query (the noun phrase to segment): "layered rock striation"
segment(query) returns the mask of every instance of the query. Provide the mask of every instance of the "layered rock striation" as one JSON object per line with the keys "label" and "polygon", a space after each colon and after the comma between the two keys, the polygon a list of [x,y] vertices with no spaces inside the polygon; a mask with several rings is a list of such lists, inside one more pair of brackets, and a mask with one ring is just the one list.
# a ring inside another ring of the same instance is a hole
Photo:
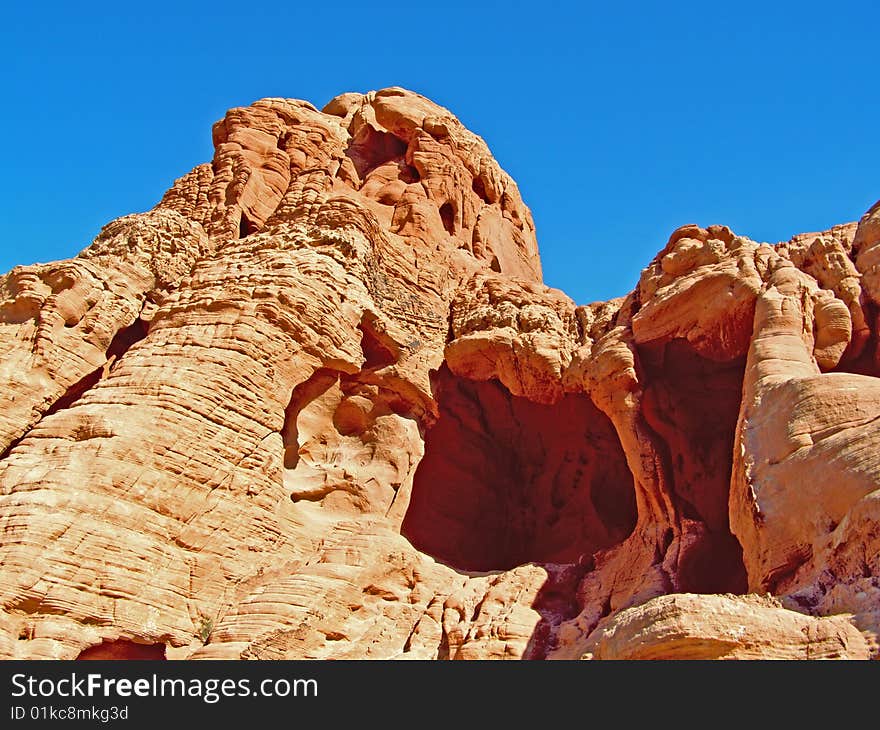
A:
{"label": "layered rock striation", "polygon": [[880,206],[859,221],[774,246],[754,242],[720,226],[677,229],[626,298],[582,306],[543,284],[534,224],[513,180],[495,162],[485,144],[446,110],[412,92],[394,88],[336,97],[321,111],[302,101],[269,98],[229,112],[213,129],[215,158],[179,179],[152,211],[113,220],[84,252],[68,261],[17,267],[0,280],[0,376],[5,381],[0,421],[0,656],[18,658],[867,658],[880,652],[880,350]]}

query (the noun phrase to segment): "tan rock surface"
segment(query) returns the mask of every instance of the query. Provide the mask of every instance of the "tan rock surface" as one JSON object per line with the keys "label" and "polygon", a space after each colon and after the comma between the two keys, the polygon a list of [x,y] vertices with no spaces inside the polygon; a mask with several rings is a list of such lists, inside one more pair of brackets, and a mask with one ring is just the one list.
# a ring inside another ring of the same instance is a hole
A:
{"label": "tan rock surface", "polygon": [[[876,206],[861,221],[771,247],[719,227],[682,226],[645,270],[636,290],[625,298],[582,306],[543,284],[532,215],[483,142],[446,110],[409,91],[387,89],[367,94],[342,94],[320,111],[307,102],[269,98],[230,112],[213,127],[215,158],[179,179],[153,211],[112,221],[75,260],[16,268],[0,280],[0,375],[5,382],[0,431],[0,656],[51,658],[549,658],[657,656],[799,657],[876,655],[880,597],[877,323],[876,250],[880,243]],[[779,601],[733,595],[771,591]]]}
{"label": "tan rock surface", "polygon": [[859,631],[843,617],[817,618],[786,610],[775,600],[754,595],[745,596],[675,594],[656,598],[640,606],[622,611],[596,630],[586,645],[584,658],[629,660],[636,659],[660,660],[759,659],[867,659],[869,654],[865,639]]}

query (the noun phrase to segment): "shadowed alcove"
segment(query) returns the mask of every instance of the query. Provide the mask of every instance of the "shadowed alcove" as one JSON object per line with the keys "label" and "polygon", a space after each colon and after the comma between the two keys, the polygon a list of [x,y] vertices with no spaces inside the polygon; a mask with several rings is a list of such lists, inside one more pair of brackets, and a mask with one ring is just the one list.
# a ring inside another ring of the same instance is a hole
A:
{"label": "shadowed alcove", "polygon": [[433,384],[440,411],[439,420],[426,432],[425,453],[416,473],[410,504],[401,531],[420,550],[457,569],[472,571],[504,570],[529,562],[570,562],[623,541],[636,525],[636,506],[632,477],[612,424],[584,395],[567,395],[554,405],[541,405],[511,394],[496,381],[478,382],[457,377],[444,366],[434,375]]}

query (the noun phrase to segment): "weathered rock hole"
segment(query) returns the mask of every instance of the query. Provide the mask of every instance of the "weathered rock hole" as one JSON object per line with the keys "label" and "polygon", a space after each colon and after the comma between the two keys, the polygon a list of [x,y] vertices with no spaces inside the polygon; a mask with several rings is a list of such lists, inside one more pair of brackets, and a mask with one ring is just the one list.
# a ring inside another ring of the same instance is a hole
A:
{"label": "weathered rock hole", "polygon": [[244,212],[242,212],[241,215],[239,227],[239,239],[244,238],[256,231],[256,226],[252,225]]}
{"label": "weathered rock hole", "polygon": [[528,562],[572,562],[623,541],[633,531],[637,519],[633,479],[611,422],[584,396],[568,395],[555,405],[541,405],[511,394],[496,381],[477,382],[457,377],[445,365],[433,376],[433,386],[440,410],[439,420],[426,432],[424,456],[416,472],[410,504],[401,531],[416,548],[457,569],[472,571],[506,570]]}
{"label": "weathered rock hole", "polygon": [[391,133],[378,131],[367,125],[359,130],[355,138],[344,153],[352,160],[359,177],[363,181],[370,171],[383,164],[396,160],[403,160],[407,147],[406,143]]}
{"label": "weathered rock hole", "polygon": [[876,326],[878,310],[877,306],[868,300],[862,304],[866,319],[870,326],[869,336],[857,358],[848,358],[846,352],[840,364],[830,372],[841,372],[880,377],[880,358],[878,354],[880,350],[880,343]]}
{"label": "weathered rock hole", "polygon": [[439,211],[442,222],[445,229],[450,236],[455,236],[455,211],[451,203],[447,202],[441,206]]}
{"label": "weathered rock hole", "polygon": [[499,260],[497,256],[493,256],[489,265],[491,270],[496,272],[501,273],[501,266]]}
{"label": "weathered rock hole", "polygon": [[85,393],[96,385],[106,374],[110,366],[114,367],[124,355],[132,346],[147,336],[149,324],[138,317],[131,325],[118,331],[109,345],[107,352],[107,363],[88,374],[69,387],[65,393],[45,412],[44,417],[51,415],[56,412],[72,407]]}
{"label": "weathered rock hole", "polygon": [[548,653],[556,644],[555,628],[564,621],[574,618],[583,609],[577,598],[578,587],[586,574],[596,568],[592,557],[574,564],[547,566],[547,579],[535,598],[532,607],[541,617],[532,634],[523,655],[523,660],[544,659]]}
{"label": "weathered rock hole", "polygon": [[77,660],[166,660],[166,648],[164,643],[150,644],[141,644],[128,640],[105,641],[101,644],[86,648],[77,656]]}
{"label": "weathered rock hole", "polygon": [[703,357],[685,340],[677,339],[663,345],[640,347],[640,356],[647,377],[642,409],[645,420],[665,445],[665,456],[675,498],[683,515],[706,524],[706,535],[683,555],[679,566],[682,589],[693,593],[745,592],[747,583],[740,545],[729,530],[728,503],[735,431],[741,400],[745,358],[718,363]]}
{"label": "weathered rock hole", "polygon": [[364,322],[359,325],[362,335],[360,344],[365,360],[362,369],[380,369],[391,365],[398,361],[398,357],[393,348],[393,343],[387,338],[382,337],[369,323]]}
{"label": "weathered rock hole", "polygon": [[397,177],[402,181],[408,184],[419,182],[421,177],[417,169],[411,165],[403,164]]}
{"label": "weathered rock hole", "polygon": [[111,342],[107,352],[107,356],[108,360],[113,359],[115,365],[123,356],[132,346],[146,338],[149,328],[149,323],[139,317],[130,325],[118,331]]}
{"label": "weathered rock hole", "polygon": [[301,411],[316,398],[323,394],[337,381],[339,376],[338,372],[327,369],[319,369],[307,380],[299,384],[293,389],[289,403],[285,411],[284,425],[281,432],[284,449],[283,465],[285,469],[294,470],[299,462],[299,443],[298,420]]}
{"label": "weathered rock hole", "polygon": [[488,196],[482,177],[477,176],[473,178],[472,187],[473,191],[479,196],[482,201],[488,204],[492,204]]}
{"label": "weathered rock hole", "polygon": [[400,348],[397,342],[388,334],[384,323],[380,321],[377,315],[368,310],[363,313],[358,327],[362,333],[360,345],[364,357],[363,370],[369,370],[380,369],[396,363],[400,357]]}
{"label": "weathered rock hole", "polygon": [[679,560],[678,569],[679,590],[688,593],[734,593],[739,594],[746,593],[748,589],[747,575],[744,567],[742,548],[737,539],[728,532],[709,532],[697,546],[685,552]]}

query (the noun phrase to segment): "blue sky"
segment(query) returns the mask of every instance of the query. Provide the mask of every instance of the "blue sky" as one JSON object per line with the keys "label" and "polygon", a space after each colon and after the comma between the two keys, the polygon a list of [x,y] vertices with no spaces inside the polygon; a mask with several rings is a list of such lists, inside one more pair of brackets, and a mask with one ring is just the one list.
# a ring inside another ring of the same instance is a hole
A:
{"label": "blue sky", "polygon": [[0,35],[0,75],[4,100],[0,123],[4,165],[0,181],[0,268],[70,256],[88,244],[103,224],[119,215],[150,209],[177,177],[212,156],[210,127],[227,109],[268,95],[304,98],[320,107],[338,93],[399,85],[413,89],[446,106],[486,140],[501,165],[516,179],[536,221],[546,281],[582,304],[627,293],[673,229],[687,222],[727,224],[739,233],[772,242],[858,218],[880,195],[880,103],[876,31],[880,18],[876,3],[750,2],[512,2],[239,3],[15,3],[6,8]]}

